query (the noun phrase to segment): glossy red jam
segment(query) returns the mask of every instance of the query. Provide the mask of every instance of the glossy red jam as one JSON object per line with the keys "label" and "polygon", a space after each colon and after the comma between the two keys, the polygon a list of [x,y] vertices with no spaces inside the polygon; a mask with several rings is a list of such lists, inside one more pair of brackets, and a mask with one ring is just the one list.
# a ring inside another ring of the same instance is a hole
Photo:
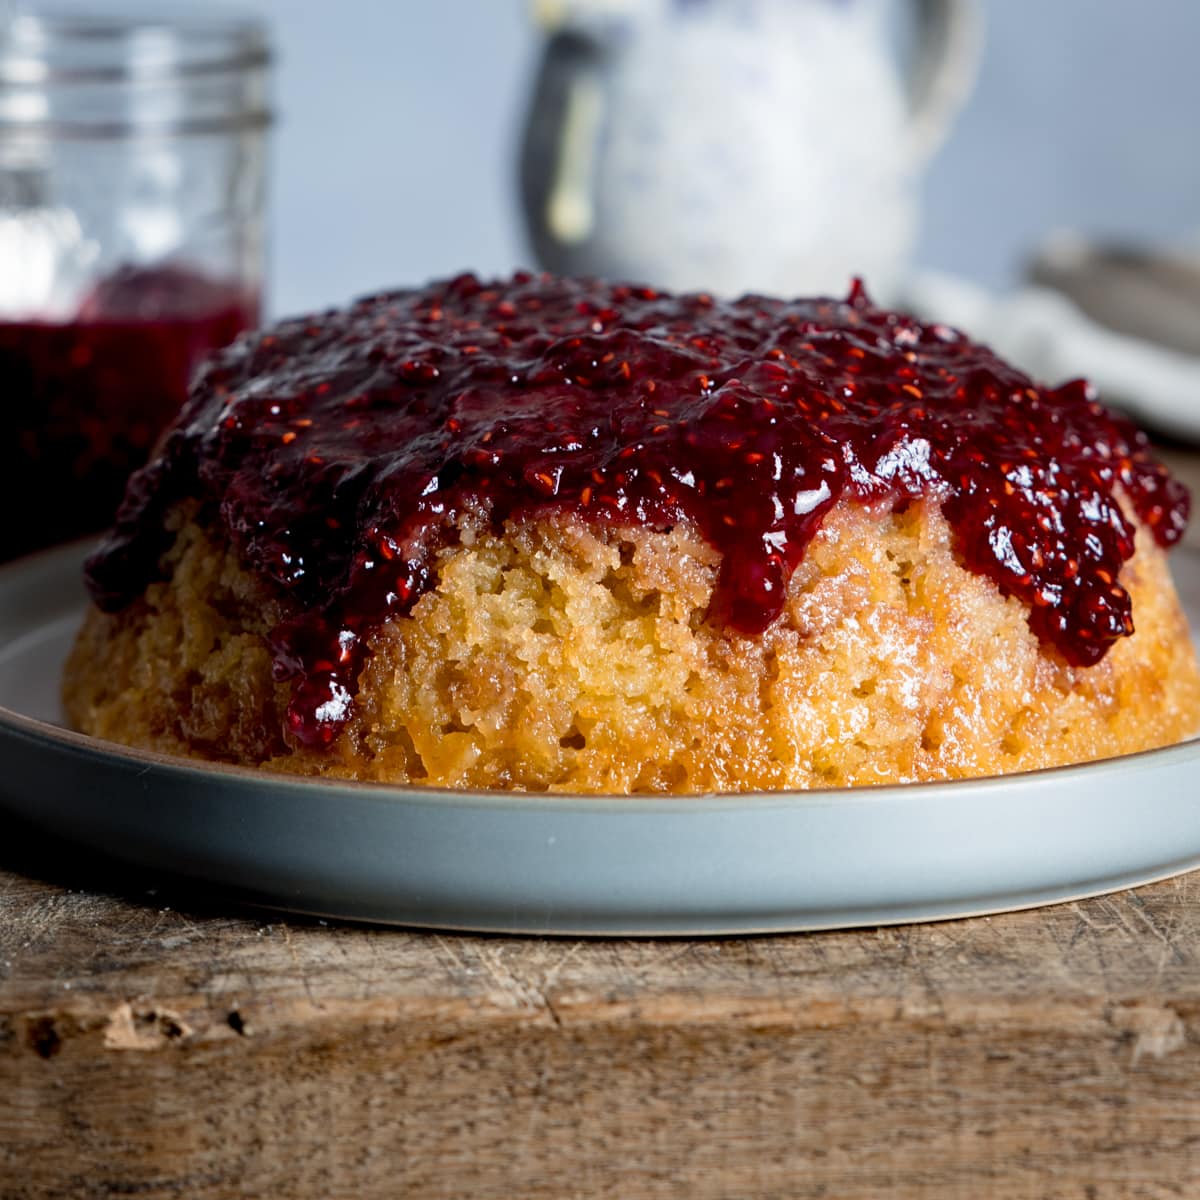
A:
{"label": "glossy red jam", "polygon": [[185,401],[190,374],[201,359],[256,321],[256,305],[228,288],[189,271],[175,269],[127,270],[111,275],[89,295],[75,316],[66,322],[0,320],[0,395],[3,399],[4,436],[0,441],[0,502],[5,518],[0,530],[0,559],[9,559],[38,548],[103,529],[112,523],[130,473],[145,462],[156,439]]}
{"label": "glossy red jam", "polygon": [[734,302],[523,274],[489,286],[470,276],[362,301],[347,311],[286,322],[265,334],[247,336],[211,361],[158,459],[134,478],[114,533],[89,565],[90,586],[99,605],[112,611],[132,601],[153,577],[165,546],[162,516],[176,500],[197,496],[251,569],[294,604],[295,617],[274,632],[279,676],[293,679],[292,732],[309,745],[331,741],[349,712],[365,634],[388,615],[404,613],[434,582],[434,558],[466,506],[484,506],[495,522],[564,510],[601,522],[664,526],[690,519],[724,556],[711,619],[749,635],[763,630],[781,611],[786,584],[827,510],[845,494],[884,504],[930,495],[942,501],[963,562],[1027,604],[1032,629],[1073,664],[1091,664],[1132,627],[1129,597],[1116,576],[1133,551],[1133,532],[1115,498],[1119,486],[1162,545],[1179,539],[1189,498],[1149,455],[1143,435],[1098,405],[1084,382],[1045,389],[952,329],[874,308],[857,285],[847,301],[744,298]]}

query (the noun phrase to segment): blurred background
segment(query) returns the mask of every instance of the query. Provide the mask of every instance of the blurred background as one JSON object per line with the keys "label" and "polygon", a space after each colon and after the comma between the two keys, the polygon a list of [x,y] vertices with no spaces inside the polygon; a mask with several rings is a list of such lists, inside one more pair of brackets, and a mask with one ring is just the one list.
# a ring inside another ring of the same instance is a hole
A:
{"label": "blurred background", "polygon": [[190,374],[207,353],[263,318],[339,305],[358,295],[472,269],[487,277],[524,265],[719,293],[840,294],[861,274],[875,300],[958,325],[1045,381],[1084,376],[1158,432],[1200,443],[1200,168],[1193,125],[1200,108],[1200,5],[1188,0],[746,0],[321,0],[0,0],[0,372],[13,428],[0,444],[0,501],[13,509],[35,494],[46,521],[0,539],[0,559],[108,523],[125,483],[182,401]]}
{"label": "blurred background", "polygon": [[[547,38],[546,15],[577,10],[736,7],[740,0],[343,0],[245,0],[233,6],[204,2],[201,12],[242,11],[263,17],[276,54],[273,88],[278,119],[270,145],[268,302],[275,313],[329,305],[374,288],[463,268],[495,273],[532,258],[519,210],[516,174],[522,128]],[[1167,245],[1200,243],[1200,157],[1195,152],[1195,114],[1200,111],[1200,73],[1194,69],[1194,48],[1200,39],[1200,6],[1192,0],[1159,0],[1135,7],[1122,0],[975,0],[982,30],[976,62],[963,65],[962,93],[924,171],[914,262],[1001,289],[1017,281],[1032,249],[1054,230],[1068,228],[1103,239]],[[193,0],[138,0],[132,11],[158,18],[197,8]],[[779,9],[854,8],[876,0],[774,0]],[[54,3],[81,12],[129,12],[130,4]],[[40,10],[42,0],[0,0],[0,15]],[[923,0],[894,0],[888,7],[909,23]]]}
{"label": "blurred background", "polygon": [[[275,133],[271,209],[271,305],[278,312],[326,305],[372,288],[469,267],[497,272],[530,258],[518,211],[514,161],[542,35],[523,0],[338,0],[262,0],[258,7],[272,22],[278,53],[276,89],[280,121]],[[998,287],[1015,282],[1031,249],[1052,229],[1069,228],[1107,237],[1171,244],[1200,235],[1200,156],[1196,152],[1195,114],[1200,113],[1200,78],[1193,61],[1200,38],[1200,6],[1192,0],[1156,0],[1149,6],[1115,0],[982,0],[984,39],[977,83],[925,178],[916,262]]]}

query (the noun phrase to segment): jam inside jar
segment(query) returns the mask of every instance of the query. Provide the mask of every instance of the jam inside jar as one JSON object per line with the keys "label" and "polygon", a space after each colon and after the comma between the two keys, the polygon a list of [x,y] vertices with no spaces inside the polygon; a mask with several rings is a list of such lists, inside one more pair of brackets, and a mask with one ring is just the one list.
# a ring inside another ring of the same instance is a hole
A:
{"label": "jam inside jar", "polygon": [[146,289],[152,300],[132,308],[105,300],[105,284],[73,321],[0,321],[0,389],[4,396],[0,450],[0,503],[6,519],[0,526],[0,558],[7,560],[39,548],[95,532],[111,523],[130,473],[145,462],[157,438],[182,405],[190,376],[201,358],[257,322],[257,299],[198,274],[178,270],[129,270],[113,280]]}
{"label": "jam inside jar", "polygon": [[254,20],[215,18],[197,7],[194,15],[173,8],[170,21],[128,21],[95,16],[0,15],[0,537],[0,561],[94,532],[111,524],[129,474],[142,464],[183,402],[192,373],[203,358],[259,322],[263,252],[263,189],[269,58],[264,31]]}

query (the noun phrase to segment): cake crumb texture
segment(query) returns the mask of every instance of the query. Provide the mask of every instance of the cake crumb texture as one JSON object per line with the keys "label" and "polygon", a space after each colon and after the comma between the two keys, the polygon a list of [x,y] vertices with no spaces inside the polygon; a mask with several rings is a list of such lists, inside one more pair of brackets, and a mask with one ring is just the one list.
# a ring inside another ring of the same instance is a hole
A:
{"label": "cake crumb texture", "polygon": [[1070,667],[1031,632],[1023,605],[956,561],[947,524],[934,500],[896,508],[844,502],[831,511],[791,579],[783,614],[759,637],[742,636],[706,621],[720,557],[693,528],[592,527],[573,514],[511,522],[496,532],[481,518],[464,518],[457,543],[439,552],[436,585],[403,617],[391,618],[373,632],[349,720],[328,750],[310,749],[288,735],[289,683],[274,679],[267,635],[286,615],[279,600],[181,507],[170,518],[178,534],[163,563],[167,578],[117,614],[90,610],[66,668],[64,698],[71,721],[86,733],[143,748],[302,774],[451,787],[610,793],[681,793],[854,786],[998,774],[1102,758],[1177,742],[1200,726],[1200,683],[1188,631],[1161,550],[1142,526],[1120,580],[1131,594],[1137,629],[1092,667]]}

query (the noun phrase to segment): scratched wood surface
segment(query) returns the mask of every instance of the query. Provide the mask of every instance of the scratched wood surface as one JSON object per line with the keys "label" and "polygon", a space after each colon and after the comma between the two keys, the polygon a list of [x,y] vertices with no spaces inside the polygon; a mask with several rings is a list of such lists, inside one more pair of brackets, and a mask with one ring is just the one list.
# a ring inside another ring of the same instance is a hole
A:
{"label": "scratched wood surface", "polygon": [[22,871],[0,871],[0,1198],[181,1197],[622,1197],[1048,1198],[1200,1196],[1200,876],[1190,876],[1107,898],[989,919],[803,936],[687,941],[590,941],[442,935],[335,925],[202,906],[149,880],[92,880],[71,864],[21,861]]}

